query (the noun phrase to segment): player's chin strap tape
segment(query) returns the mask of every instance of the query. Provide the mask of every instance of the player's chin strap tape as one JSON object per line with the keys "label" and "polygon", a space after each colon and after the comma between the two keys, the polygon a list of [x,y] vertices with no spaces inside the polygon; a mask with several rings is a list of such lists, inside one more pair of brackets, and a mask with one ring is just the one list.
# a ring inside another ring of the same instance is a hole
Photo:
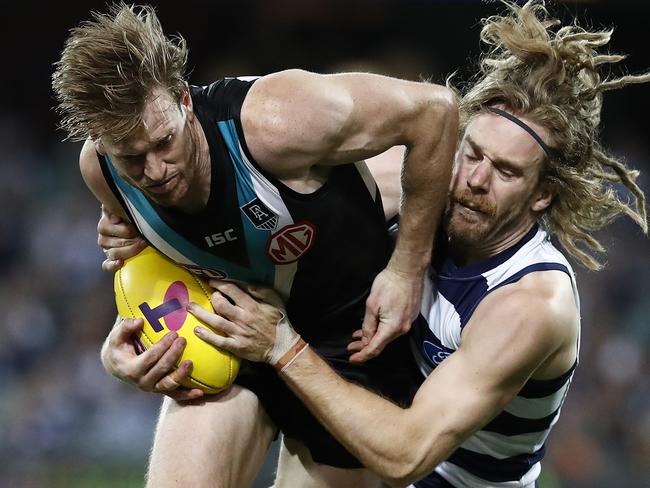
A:
{"label": "player's chin strap tape", "polygon": [[294,345],[275,363],[273,365],[276,371],[281,372],[291,364],[302,352],[306,350],[309,344],[305,342],[302,338],[299,338],[298,342]]}
{"label": "player's chin strap tape", "polygon": [[488,111],[506,118],[520,127],[532,136],[544,151],[549,159],[554,160],[560,160],[561,156],[560,152],[553,148],[549,147],[537,133],[529,126],[524,122],[515,116],[501,109],[493,107],[486,107]]}

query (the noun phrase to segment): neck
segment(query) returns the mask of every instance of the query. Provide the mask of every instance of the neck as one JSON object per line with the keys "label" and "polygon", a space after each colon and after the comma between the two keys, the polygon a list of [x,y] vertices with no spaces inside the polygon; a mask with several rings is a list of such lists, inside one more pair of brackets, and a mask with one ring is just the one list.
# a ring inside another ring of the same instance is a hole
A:
{"label": "neck", "polygon": [[523,222],[504,233],[505,228],[499,230],[500,237],[493,239],[487,238],[478,243],[459,242],[450,237],[449,244],[450,254],[454,262],[459,266],[467,266],[487,259],[500,253],[513,246],[523,238],[530,230],[536,222],[536,220]]}

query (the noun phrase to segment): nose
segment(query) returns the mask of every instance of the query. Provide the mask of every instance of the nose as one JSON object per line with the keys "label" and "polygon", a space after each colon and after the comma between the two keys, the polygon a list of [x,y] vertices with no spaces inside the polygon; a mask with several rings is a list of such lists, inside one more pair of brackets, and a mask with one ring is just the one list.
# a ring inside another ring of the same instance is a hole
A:
{"label": "nose", "polygon": [[166,166],[162,158],[158,155],[156,151],[148,151],[145,158],[144,173],[145,177],[152,181],[157,182],[161,181],[164,179],[166,172]]}
{"label": "nose", "polygon": [[486,159],[484,158],[471,168],[467,178],[467,185],[472,191],[479,192],[487,192],[489,188],[489,184],[492,173],[491,163]]}

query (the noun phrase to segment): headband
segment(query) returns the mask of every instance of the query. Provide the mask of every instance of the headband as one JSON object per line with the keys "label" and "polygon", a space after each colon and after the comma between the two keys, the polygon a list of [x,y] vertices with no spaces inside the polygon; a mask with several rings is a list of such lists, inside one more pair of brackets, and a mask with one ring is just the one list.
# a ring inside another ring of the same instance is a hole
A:
{"label": "headband", "polygon": [[544,151],[548,158],[552,160],[560,159],[560,153],[556,149],[549,147],[537,133],[529,126],[521,120],[513,115],[503,110],[493,107],[487,107],[487,110],[501,116],[506,118],[519,126],[532,136]]}

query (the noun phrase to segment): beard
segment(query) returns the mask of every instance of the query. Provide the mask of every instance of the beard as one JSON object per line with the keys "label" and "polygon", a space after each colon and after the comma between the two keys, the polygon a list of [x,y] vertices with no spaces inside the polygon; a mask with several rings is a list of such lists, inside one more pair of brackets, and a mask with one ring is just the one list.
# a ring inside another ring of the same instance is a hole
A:
{"label": "beard", "polygon": [[488,237],[492,235],[497,226],[500,227],[495,204],[482,195],[475,195],[469,189],[456,193],[450,194],[444,216],[445,233],[454,242],[462,245],[471,246],[484,242]]}

